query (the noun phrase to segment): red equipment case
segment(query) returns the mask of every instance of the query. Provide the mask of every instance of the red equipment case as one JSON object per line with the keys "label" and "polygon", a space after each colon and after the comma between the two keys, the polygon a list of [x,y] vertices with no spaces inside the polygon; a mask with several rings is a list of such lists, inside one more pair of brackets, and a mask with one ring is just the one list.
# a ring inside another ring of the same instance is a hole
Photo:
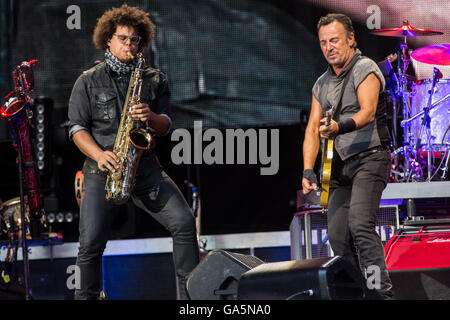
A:
{"label": "red equipment case", "polygon": [[385,253],[387,266],[389,270],[408,269],[441,268],[450,267],[450,219],[435,219],[433,220],[415,220],[407,221],[397,234],[392,237],[385,247]]}
{"label": "red equipment case", "polygon": [[396,234],[390,240],[385,247],[386,262],[393,285],[395,299],[446,300],[450,299],[450,219],[434,219],[432,220],[410,220],[406,221]]}

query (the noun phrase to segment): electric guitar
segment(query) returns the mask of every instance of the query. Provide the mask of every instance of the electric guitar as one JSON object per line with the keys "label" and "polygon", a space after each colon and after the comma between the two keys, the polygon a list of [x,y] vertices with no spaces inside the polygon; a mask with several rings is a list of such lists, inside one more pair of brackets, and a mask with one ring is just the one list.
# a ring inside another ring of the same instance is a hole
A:
{"label": "electric guitar", "polygon": [[[320,201],[320,206],[326,208],[328,205],[329,191],[331,175],[331,170],[333,155],[334,139],[330,138],[331,139],[323,139],[322,150],[322,157],[320,179],[321,186]],[[328,110],[326,112],[326,121],[325,125],[327,126],[329,125],[335,109],[334,105]]]}

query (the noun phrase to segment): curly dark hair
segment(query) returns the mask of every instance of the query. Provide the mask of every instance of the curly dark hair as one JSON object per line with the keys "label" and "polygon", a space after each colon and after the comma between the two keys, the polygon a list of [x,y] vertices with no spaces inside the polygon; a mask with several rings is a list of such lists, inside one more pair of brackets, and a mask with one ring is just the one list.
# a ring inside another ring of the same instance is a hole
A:
{"label": "curly dark hair", "polygon": [[149,46],[154,35],[155,26],[149,17],[149,14],[136,7],[131,7],[126,4],[124,4],[119,8],[114,7],[107,11],[98,19],[93,35],[93,41],[97,49],[103,51],[107,49],[108,47],[107,43],[112,37],[118,26],[125,26],[134,27],[141,38],[139,45],[139,51]]}

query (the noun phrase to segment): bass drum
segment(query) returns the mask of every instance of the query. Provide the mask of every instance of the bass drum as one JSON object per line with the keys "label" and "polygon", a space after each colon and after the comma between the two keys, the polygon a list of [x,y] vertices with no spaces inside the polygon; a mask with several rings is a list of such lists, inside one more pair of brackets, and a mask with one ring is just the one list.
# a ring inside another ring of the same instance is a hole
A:
{"label": "bass drum", "polygon": [[[425,151],[448,151],[450,144],[449,132],[450,122],[450,99],[443,99],[448,95],[450,94],[450,79],[440,79],[435,88],[435,92],[433,93],[431,105],[441,100],[444,100],[429,111],[430,112],[431,150],[428,150],[427,141],[427,131],[425,127],[420,135],[422,120],[422,116],[417,118],[411,122],[410,133],[410,139],[413,145],[416,145],[418,139],[420,138],[421,142],[420,148]],[[422,112],[424,107],[428,106],[429,95],[432,85],[432,80],[428,79],[412,84],[411,109],[411,116],[417,115],[418,113]]]}
{"label": "bass drum", "polygon": [[[8,235],[8,238],[18,230],[22,230],[21,213],[20,197],[16,197],[5,202],[1,205],[0,210],[0,215],[2,222],[2,232]],[[27,223],[26,237],[29,241],[31,238],[29,227],[29,207],[27,203],[27,198],[25,195],[25,204],[26,202],[25,211],[25,216]]]}

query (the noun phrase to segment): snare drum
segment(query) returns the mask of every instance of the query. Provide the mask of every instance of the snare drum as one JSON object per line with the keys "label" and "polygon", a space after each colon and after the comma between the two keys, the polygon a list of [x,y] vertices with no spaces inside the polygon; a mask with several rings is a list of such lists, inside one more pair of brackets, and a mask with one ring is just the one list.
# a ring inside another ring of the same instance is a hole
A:
{"label": "snare drum", "polygon": [[[430,113],[431,149],[430,151],[447,151],[450,146],[449,131],[448,129],[450,125],[450,99],[446,99],[431,109]],[[428,105],[429,95],[432,85],[432,79],[428,79],[412,84],[411,109],[411,118],[424,110],[422,109]],[[440,79],[435,88],[435,92],[433,93],[431,105],[446,97],[450,92],[450,79]],[[421,115],[411,122],[410,129],[411,142],[416,145],[420,132],[423,118]],[[427,140],[427,131],[425,126],[420,137],[422,150],[428,151]]]}
{"label": "snare drum", "polygon": [[[22,229],[21,216],[20,196],[15,198],[11,199],[2,204],[0,208],[0,214],[4,224],[6,231],[4,228],[3,232],[8,233],[14,232],[15,226],[20,230]],[[27,225],[29,222],[29,208],[27,204],[25,207],[25,214]],[[27,239],[31,239],[29,228],[27,227],[26,235]],[[26,202],[26,196],[25,198],[25,204]]]}

